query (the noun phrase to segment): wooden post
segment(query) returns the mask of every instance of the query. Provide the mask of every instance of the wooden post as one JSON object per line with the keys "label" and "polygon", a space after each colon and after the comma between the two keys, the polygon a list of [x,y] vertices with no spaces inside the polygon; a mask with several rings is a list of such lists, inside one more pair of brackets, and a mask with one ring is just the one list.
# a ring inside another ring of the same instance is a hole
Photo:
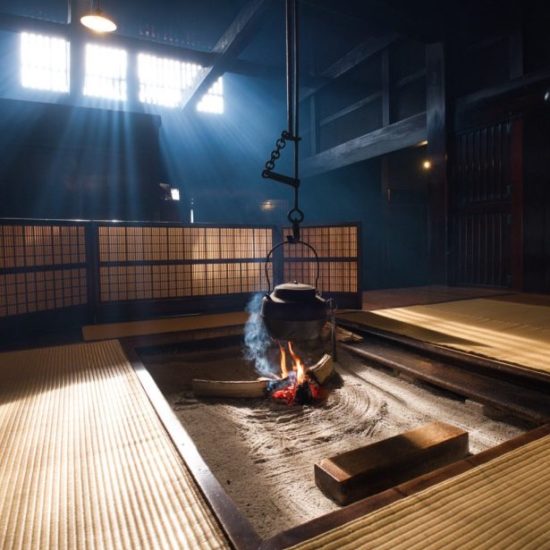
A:
{"label": "wooden post", "polygon": [[431,167],[429,179],[430,222],[429,235],[431,283],[447,284],[448,241],[447,202],[447,119],[445,77],[445,62],[444,47],[442,43],[434,43],[426,46],[426,117],[428,145],[427,149]]}
{"label": "wooden post", "polygon": [[389,47],[383,50],[382,55],[382,63],[381,67],[382,73],[382,126],[384,127],[389,125],[391,121],[391,111],[390,96],[391,92],[390,81],[390,70]]}
{"label": "wooden post", "polygon": [[523,279],[524,273],[524,252],[523,247],[524,239],[523,226],[524,228],[523,215],[524,210],[523,189],[523,119],[517,119],[512,122],[511,131],[511,157],[510,159],[512,203],[511,220],[511,286],[514,290],[523,291],[524,283]]}

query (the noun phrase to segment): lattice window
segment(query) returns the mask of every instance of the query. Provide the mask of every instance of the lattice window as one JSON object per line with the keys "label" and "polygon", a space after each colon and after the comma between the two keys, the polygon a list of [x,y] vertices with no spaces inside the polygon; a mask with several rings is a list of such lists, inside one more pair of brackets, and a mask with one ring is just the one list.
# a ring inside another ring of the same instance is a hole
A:
{"label": "lattice window", "polygon": [[[358,226],[324,226],[317,227],[302,228],[302,240],[306,242],[315,248],[320,259],[320,268],[319,281],[317,286],[321,291],[330,292],[353,293],[358,292]],[[289,245],[284,247],[285,262],[284,269],[284,276],[287,281],[295,281],[315,285],[316,271],[316,262],[310,260],[314,258],[313,252],[307,247],[303,245]]]}
{"label": "lattice window", "polygon": [[198,111],[216,114],[223,114],[224,110],[223,81],[220,76],[196,106]]}
{"label": "lattice window", "polygon": [[87,96],[122,101],[127,100],[127,52],[121,49],[95,45],[96,44],[87,44],[85,50],[85,77],[83,94]]}
{"label": "lattice window", "polygon": [[[345,261],[337,262],[321,261],[319,267],[319,280],[317,288],[323,291],[330,292],[357,292],[357,261]],[[317,266],[316,262],[286,262],[284,270],[284,276],[286,281],[294,281],[314,285],[317,272]]]}
{"label": "lattice window", "polygon": [[81,305],[87,303],[87,290],[86,271],[82,268],[76,268],[17,273],[0,274],[0,317],[30,313]]}
{"label": "lattice window", "polygon": [[0,229],[0,268],[32,267],[62,264],[71,264],[86,263],[84,226],[60,226],[2,225]]}
{"label": "lattice window", "polygon": [[142,103],[158,105],[168,107],[176,107],[182,104],[184,96],[184,91],[189,89],[194,83],[201,68],[198,64],[182,62],[174,59],[162,58],[148,54],[140,53],[138,57],[139,98]]}
{"label": "lattice window", "polygon": [[263,262],[244,262],[240,260],[263,258],[272,245],[272,230],[267,228],[162,227],[98,226],[100,264],[110,263],[147,262],[153,265],[100,265],[100,297],[103,302],[124,300],[155,299],[228,294],[263,290],[267,288],[263,268]]}
{"label": "lattice window", "polygon": [[62,38],[31,33],[23,32],[20,36],[21,63],[20,67],[21,85],[26,88],[67,93],[70,87],[70,43]]}

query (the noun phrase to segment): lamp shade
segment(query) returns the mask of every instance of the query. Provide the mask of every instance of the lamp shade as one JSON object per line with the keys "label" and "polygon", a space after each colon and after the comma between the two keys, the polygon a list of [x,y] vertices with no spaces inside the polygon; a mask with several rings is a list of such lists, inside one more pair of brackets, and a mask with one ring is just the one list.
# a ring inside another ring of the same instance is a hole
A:
{"label": "lamp shade", "polygon": [[117,28],[117,26],[112,19],[111,19],[104,13],[98,9],[81,17],[80,22],[86,27],[97,33],[107,33],[115,31]]}

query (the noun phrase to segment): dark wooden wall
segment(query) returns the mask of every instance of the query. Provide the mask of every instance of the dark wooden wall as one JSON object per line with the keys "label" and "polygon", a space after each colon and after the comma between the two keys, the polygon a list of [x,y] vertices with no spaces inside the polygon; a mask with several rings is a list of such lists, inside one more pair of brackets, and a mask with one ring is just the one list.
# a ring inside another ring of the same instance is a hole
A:
{"label": "dark wooden wall", "polygon": [[526,291],[549,293],[550,289],[550,104],[542,110],[526,117],[525,122],[524,163],[524,211],[525,215],[524,232],[524,244],[525,250],[524,266],[525,270],[524,281],[524,287]]}
{"label": "dark wooden wall", "polygon": [[450,218],[451,282],[455,284],[470,284],[506,287],[512,285],[512,240],[513,224],[522,221],[514,219],[512,202],[513,194],[512,161],[513,133],[519,131],[520,121],[509,120],[480,128],[464,131],[454,138],[453,173],[450,200],[451,214]]}
{"label": "dark wooden wall", "polygon": [[0,140],[2,154],[0,158],[0,216],[48,218],[149,220],[158,218],[160,200],[159,183],[163,180],[159,146],[159,118],[150,115],[14,100],[0,100],[0,124],[3,130]]}

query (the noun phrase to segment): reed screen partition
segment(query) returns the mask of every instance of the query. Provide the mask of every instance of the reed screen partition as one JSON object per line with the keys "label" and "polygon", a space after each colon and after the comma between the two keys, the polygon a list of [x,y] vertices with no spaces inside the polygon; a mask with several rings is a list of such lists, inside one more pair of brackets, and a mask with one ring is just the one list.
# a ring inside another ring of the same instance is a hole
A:
{"label": "reed screen partition", "polygon": [[[265,275],[265,256],[281,235],[281,230],[271,226],[242,226],[186,225],[169,223],[25,220],[0,219],[0,328],[4,337],[15,331],[74,323],[89,323],[121,319],[132,319],[166,315],[243,309],[253,292],[267,292],[268,284]],[[344,307],[360,307],[358,260],[358,225],[303,228],[303,238],[318,249],[320,258],[320,288],[324,294],[336,296]],[[297,245],[292,245],[282,254],[276,254],[267,265],[271,284],[293,279],[313,283],[314,261]]]}
{"label": "reed screen partition", "polygon": [[[338,307],[361,308],[360,298],[359,225],[355,224],[329,226],[314,226],[302,228],[301,233],[301,239],[310,245],[316,250],[318,257],[318,266],[313,251],[303,244],[289,245],[284,246],[284,280],[289,281],[298,281],[313,285],[320,289],[323,293],[335,297]],[[319,270],[319,278],[317,283],[317,266]]]}
{"label": "reed screen partition", "polygon": [[31,220],[23,221],[0,221],[0,318],[85,306],[88,304],[88,259],[84,224],[64,221],[52,223]]}

